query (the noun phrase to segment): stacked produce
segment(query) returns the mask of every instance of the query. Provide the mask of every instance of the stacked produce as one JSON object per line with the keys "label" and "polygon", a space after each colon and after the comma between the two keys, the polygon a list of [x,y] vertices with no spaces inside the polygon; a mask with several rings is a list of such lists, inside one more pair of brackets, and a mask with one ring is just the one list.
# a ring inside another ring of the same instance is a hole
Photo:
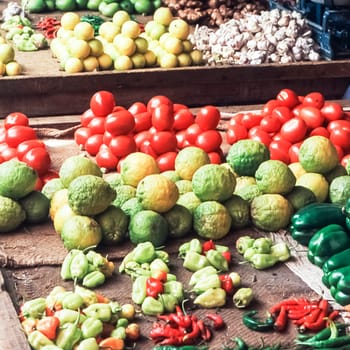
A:
{"label": "stacked produce", "polygon": [[22,67],[20,63],[15,60],[15,51],[13,47],[6,39],[1,36],[0,37],[0,76],[13,76],[20,75],[22,72]]}

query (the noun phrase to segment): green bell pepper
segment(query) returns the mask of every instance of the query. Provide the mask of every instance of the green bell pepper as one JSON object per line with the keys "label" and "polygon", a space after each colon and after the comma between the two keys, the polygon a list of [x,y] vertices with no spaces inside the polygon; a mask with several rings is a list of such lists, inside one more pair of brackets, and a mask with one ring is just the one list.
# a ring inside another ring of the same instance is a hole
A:
{"label": "green bell pepper", "polygon": [[307,245],[312,236],[315,229],[319,229],[331,223],[340,225],[344,227],[346,226],[345,220],[346,216],[343,212],[341,205],[333,203],[311,203],[300,209],[292,216],[291,220],[291,224],[289,230],[293,238],[301,244]]}
{"label": "green bell pepper", "polygon": [[322,269],[324,273],[327,273],[336,269],[350,265],[349,257],[350,255],[350,248],[349,248],[333,255],[323,264]]}
{"label": "green bell pepper", "polygon": [[314,254],[311,250],[308,250],[307,255],[308,260],[313,264],[321,268],[323,268],[323,264],[329,259],[329,256],[318,256]]}
{"label": "green bell pepper", "polygon": [[330,289],[331,294],[335,301],[339,304],[344,306],[350,304],[350,294],[348,294],[342,291],[339,291],[335,286],[331,286]]}

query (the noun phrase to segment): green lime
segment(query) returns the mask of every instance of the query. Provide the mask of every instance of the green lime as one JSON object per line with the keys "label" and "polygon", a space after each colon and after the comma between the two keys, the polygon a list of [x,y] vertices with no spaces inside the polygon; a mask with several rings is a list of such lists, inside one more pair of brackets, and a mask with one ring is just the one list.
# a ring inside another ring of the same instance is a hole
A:
{"label": "green lime", "polygon": [[45,183],[41,190],[42,193],[50,200],[51,200],[55,192],[57,191],[65,188],[60,178],[54,178]]}
{"label": "green lime", "polygon": [[6,161],[0,164],[0,195],[3,196],[8,197],[12,199],[17,200],[25,196],[34,190],[38,176],[36,172],[30,167],[26,163],[13,159],[12,160]]}
{"label": "green lime", "polygon": [[263,194],[263,193],[257,184],[251,184],[243,187],[242,187],[236,191],[236,189],[234,193],[250,203],[254,198],[258,196]]}
{"label": "green lime", "polygon": [[345,167],[343,165],[339,164],[336,167],[329,172],[325,174],[324,175],[326,179],[329,184],[337,177],[345,175],[349,175],[348,174]]}
{"label": "green lime", "polygon": [[80,215],[96,215],[107,209],[107,208],[115,198],[116,192],[103,178],[93,175],[83,175],[77,177],[69,184],[68,191],[68,203],[75,212]]}
{"label": "green lime", "polygon": [[119,185],[119,186],[115,188],[116,194],[116,196],[113,202],[113,205],[120,208],[126,201],[136,196],[136,188],[130,185]]}
{"label": "green lime", "polygon": [[307,172],[299,177],[296,182],[296,185],[305,187],[309,189],[315,194],[317,202],[325,202],[328,197],[329,193],[329,184],[326,179],[322,174],[318,173],[309,173]]}
{"label": "green lime", "polygon": [[231,227],[232,219],[230,214],[226,207],[222,204],[216,201],[205,201],[200,204],[194,211],[193,218],[193,227],[196,233],[201,237],[207,239],[211,239],[215,240],[220,239],[224,237],[228,234]]}
{"label": "green lime", "polygon": [[232,172],[225,167],[217,164],[207,164],[197,169],[193,175],[192,180],[192,187],[193,191],[198,198],[202,201],[217,201],[222,202],[230,198],[234,190],[236,182],[235,178]]}
{"label": "green lime", "polygon": [[232,219],[231,227],[235,229],[243,228],[248,226],[250,222],[250,206],[249,201],[245,200],[239,196],[237,195],[232,195],[230,199],[229,199],[223,203],[225,207],[226,207],[230,214]]}
{"label": "green lime", "polygon": [[129,218],[121,209],[111,205],[104,211],[96,216],[95,219],[101,227],[102,233],[102,242],[106,245],[115,245],[125,240],[128,230]]}
{"label": "green lime", "polygon": [[270,154],[268,148],[262,143],[255,140],[244,139],[238,141],[231,146],[228,152],[226,160],[230,165],[235,173],[239,176],[254,176],[257,169],[260,164],[270,158]]}
{"label": "green lime", "polygon": [[141,204],[136,197],[133,197],[126,201],[122,204],[121,209],[130,217],[134,215],[138,212],[142,210],[143,210],[143,208]]}
{"label": "green lime", "polygon": [[192,181],[190,180],[179,180],[175,182],[175,183],[178,188],[179,192],[180,195],[185,193],[187,192],[191,192],[192,190]]}
{"label": "green lime", "polygon": [[337,177],[330,183],[329,188],[329,198],[331,203],[337,203],[335,204],[345,205],[347,201],[350,197],[350,175],[345,175]]}
{"label": "green lime", "polygon": [[169,229],[168,224],[165,218],[160,214],[152,210],[142,210],[131,217],[129,225],[129,234],[130,240],[133,244],[137,244],[149,241],[156,247],[160,247],[165,243],[168,238],[169,233]]}
{"label": "green lime", "polygon": [[98,246],[102,239],[102,231],[100,225],[93,218],[88,216],[74,215],[65,222],[62,227],[61,237],[63,241],[65,248],[69,250],[74,249],[79,249],[83,250],[89,247],[93,247]]}
{"label": "green lime", "polygon": [[325,174],[332,170],[339,162],[338,154],[335,147],[329,139],[323,136],[312,136],[305,139],[301,145],[299,151],[299,161],[302,166],[307,172]]}
{"label": "green lime", "polygon": [[178,238],[183,237],[190,233],[192,228],[192,215],[190,211],[185,207],[181,205],[177,204],[167,212],[163,214],[168,223],[169,229],[169,236]]}
{"label": "green lime", "polygon": [[288,200],[283,196],[279,194],[264,194],[254,198],[251,203],[251,216],[252,222],[256,227],[265,231],[270,231],[275,232],[281,229],[286,228],[290,221],[291,216],[293,212],[292,206]]}
{"label": "green lime", "polygon": [[0,195],[0,232],[4,233],[12,231],[19,227],[24,221],[26,217],[26,213],[25,211],[18,202],[10,198],[6,197]]}
{"label": "green lime", "polygon": [[59,176],[61,180],[63,185],[67,188],[71,182],[73,180],[79,176],[86,175],[92,175],[102,177],[102,171],[93,160],[84,156],[79,155],[75,156],[72,156],[65,159],[62,164],[59,170]]}
{"label": "green lime", "polygon": [[314,193],[309,189],[305,187],[301,186],[295,186],[292,191],[291,191],[285,196],[288,201],[289,201],[294,209],[294,211],[296,211],[309,204],[312,203],[316,202],[316,197]]}
{"label": "green lime", "polygon": [[289,192],[293,189],[296,182],[296,178],[291,170],[284,162],[277,160],[268,160],[261,163],[257,169],[255,173],[255,177],[258,188],[264,193],[276,194],[285,194]]}
{"label": "green lime", "polygon": [[36,224],[44,222],[49,219],[50,200],[41,192],[37,191],[33,191],[18,201],[26,213],[26,219],[25,221],[31,224]]}
{"label": "green lime", "polygon": [[177,204],[181,205],[185,207],[193,214],[195,209],[199,206],[202,202],[194,193],[192,190],[191,192],[187,192],[179,196],[177,203]]}
{"label": "green lime", "polygon": [[240,176],[236,177],[236,185],[233,193],[238,192],[244,187],[248,185],[254,185],[256,184],[256,180],[255,177],[251,176]]}

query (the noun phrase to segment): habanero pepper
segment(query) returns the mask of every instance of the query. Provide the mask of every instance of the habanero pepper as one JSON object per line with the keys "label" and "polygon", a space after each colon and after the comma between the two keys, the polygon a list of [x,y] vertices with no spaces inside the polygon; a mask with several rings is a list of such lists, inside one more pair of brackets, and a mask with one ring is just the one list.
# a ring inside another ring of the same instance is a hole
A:
{"label": "habanero pepper", "polygon": [[214,266],[218,271],[224,271],[224,272],[229,270],[228,262],[221,252],[218,251],[213,249],[211,249],[207,251],[205,255],[210,264]]}
{"label": "habanero pepper", "polygon": [[231,277],[229,274],[225,274],[223,275],[219,275],[219,278],[221,282],[221,288],[223,288],[226,292],[228,295],[233,294],[234,288],[233,282]]}
{"label": "habanero pepper", "polygon": [[146,295],[155,298],[157,298],[159,294],[163,293],[164,291],[164,285],[162,281],[158,279],[152,277],[148,277],[146,281]]}

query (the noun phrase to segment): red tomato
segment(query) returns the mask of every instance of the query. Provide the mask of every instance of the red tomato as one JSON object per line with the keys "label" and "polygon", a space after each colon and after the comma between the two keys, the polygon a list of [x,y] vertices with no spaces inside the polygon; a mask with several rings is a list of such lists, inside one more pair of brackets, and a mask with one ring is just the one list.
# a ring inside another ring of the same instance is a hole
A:
{"label": "red tomato", "polygon": [[27,151],[22,158],[23,163],[24,162],[36,171],[38,174],[40,176],[46,173],[48,170],[51,164],[51,160],[50,156],[48,152],[45,148],[39,147],[35,147],[37,148],[32,148]]}
{"label": "red tomato", "polygon": [[116,112],[122,111],[127,109],[126,108],[122,106],[121,106],[118,105],[114,107],[111,113]]}
{"label": "red tomato", "polygon": [[342,147],[335,144],[334,145],[334,146],[336,149],[338,156],[339,162],[341,162],[341,161],[344,156],[344,151]]}
{"label": "red tomato", "polygon": [[303,119],[294,117],[282,125],[280,132],[282,138],[292,143],[295,143],[300,141],[304,139],[307,132],[307,126],[304,120]]}
{"label": "red tomato", "polygon": [[104,135],[102,134],[93,134],[87,139],[84,145],[84,148],[90,155],[95,156],[98,152],[100,148],[103,143],[103,139]]}
{"label": "red tomato", "polygon": [[142,131],[147,130],[152,127],[152,116],[150,112],[146,111],[145,112],[141,112],[134,115],[134,119],[135,125],[133,131],[137,133],[138,132]]}
{"label": "red tomato", "polygon": [[273,109],[271,113],[271,117],[279,118],[278,119],[282,122],[280,123],[283,124],[287,121],[291,119],[293,116],[292,110],[289,107],[285,106],[277,106],[277,107]]}
{"label": "red tomato", "polygon": [[5,141],[10,147],[14,147],[15,148],[23,141],[36,139],[37,137],[35,130],[29,126],[15,125],[7,130],[6,134]]}
{"label": "red tomato", "polygon": [[195,140],[195,145],[203,150],[208,153],[215,151],[221,146],[222,142],[222,137],[220,132],[216,130],[208,130],[201,132],[197,137],[196,142]]}
{"label": "red tomato", "polygon": [[220,149],[219,151],[209,152],[208,154],[210,161],[211,164],[221,164],[223,161],[224,157]]}
{"label": "red tomato", "polygon": [[113,137],[113,136],[110,132],[106,131],[103,134],[103,140],[102,140],[104,145],[108,145]]}
{"label": "red tomato", "polygon": [[24,114],[20,112],[12,112],[5,117],[4,122],[4,127],[6,130],[16,125],[28,126],[29,124],[29,118]]}
{"label": "red tomato", "polygon": [[85,112],[80,115],[80,121],[81,125],[85,127],[88,126],[89,122],[95,117],[96,117],[95,115],[90,108],[85,111]]}
{"label": "red tomato", "polygon": [[92,134],[103,134],[105,131],[105,117],[95,117],[93,118],[92,118],[87,126],[90,130],[91,130]]}
{"label": "red tomato", "polygon": [[281,106],[281,102],[275,99],[270,99],[272,100],[267,101],[263,107],[262,108],[261,114],[264,116],[271,115],[272,111],[277,107]]}
{"label": "red tomato", "polygon": [[156,159],[158,156],[156,152],[155,152],[150,144],[150,141],[145,140],[140,146],[140,152],[142,152],[150,155],[154,158]]}
{"label": "red tomato", "polygon": [[187,128],[195,122],[195,118],[191,111],[190,110],[186,108],[187,109],[181,109],[175,112],[174,116],[174,120],[173,129],[177,131],[186,129]]}
{"label": "red tomato", "polygon": [[301,104],[297,105],[297,106],[293,108],[292,113],[292,114],[294,117],[298,117],[299,119],[300,115],[300,112],[303,107],[303,106],[304,105]]}
{"label": "red tomato", "polygon": [[36,182],[34,188],[35,191],[41,191],[43,187],[44,184],[41,178],[41,177],[38,176],[36,180]]}
{"label": "red tomato", "polygon": [[5,161],[12,159],[17,157],[17,148],[13,147],[9,147],[6,143],[6,147],[1,147],[0,153],[0,157]]}
{"label": "red tomato", "polygon": [[269,147],[269,145],[272,141],[272,140],[271,136],[267,132],[263,130],[258,126],[249,130],[248,135],[249,139],[255,140],[260,142],[264,144],[267,147]]}
{"label": "red tomato", "polygon": [[302,102],[304,106],[311,106],[320,109],[323,107],[325,100],[323,94],[322,94],[319,92],[311,92],[304,96],[303,102]]}
{"label": "red tomato", "polygon": [[309,136],[325,136],[323,137],[329,138],[329,134],[330,134],[328,130],[325,127],[321,126],[319,127],[317,127],[310,132]]}
{"label": "red tomato", "polygon": [[237,123],[238,124],[229,126],[226,132],[226,142],[231,145],[238,141],[238,140],[245,139],[248,137],[248,132],[246,128],[241,124]]}
{"label": "red tomato", "polygon": [[4,162],[5,160],[0,154],[0,164]]}
{"label": "red tomato", "polygon": [[277,160],[281,161],[286,164],[288,165],[290,162],[290,158],[288,152],[285,152],[284,150],[273,148],[274,149],[270,149],[270,159],[273,160]]}
{"label": "red tomato", "polygon": [[247,112],[242,116],[241,120],[241,124],[247,128],[248,130],[255,126],[258,126],[260,123],[263,117],[263,115],[261,114],[251,112]]}
{"label": "red tomato", "polygon": [[230,118],[228,126],[229,126],[229,127],[233,125],[239,124],[243,125],[241,123],[242,117],[245,115],[242,113],[238,113],[236,114],[232,117]]}
{"label": "red tomato", "polygon": [[185,109],[189,109],[189,107],[183,104],[178,103],[174,103],[173,106],[173,110],[174,114],[178,112],[180,110]]}
{"label": "red tomato", "polygon": [[134,135],[134,138],[137,148],[140,148],[140,146],[145,140],[150,141],[150,139],[152,135],[148,130],[143,130],[145,131],[141,131]]}
{"label": "red tomato", "polygon": [[327,126],[327,130],[330,132],[335,129],[343,129],[349,131],[350,131],[350,121],[346,120],[335,120],[330,122],[329,122]]}
{"label": "red tomato", "polygon": [[118,136],[114,136],[110,142],[109,147],[114,155],[120,158],[126,156],[131,153],[136,152],[137,149],[135,141],[133,137],[129,135],[120,135]]}
{"label": "red tomato", "polygon": [[280,132],[276,133],[272,136],[272,140],[274,141],[278,141],[282,139],[283,139],[280,133],[278,133]]}
{"label": "red tomato", "polygon": [[297,105],[299,104],[299,100],[298,96],[295,91],[294,91],[290,89],[286,88],[279,91],[276,97],[277,101],[279,101],[281,105],[286,106],[292,109],[293,108]]}
{"label": "red tomato", "polygon": [[194,123],[186,129],[186,140],[192,145],[194,145],[196,141],[197,137],[201,132],[201,130],[198,124]]}
{"label": "red tomato", "polygon": [[345,154],[341,160],[341,165],[345,167],[346,168],[348,163],[350,160],[350,154],[346,154],[346,156]]}
{"label": "red tomato", "polygon": [[46,147],[43,141],[36,139],[32,139],[34,140],[27,140],[20,143],[17,147],[17,158],[21,161],[25,153],[27,153],[30,149],[40,147],[45,149]]}
{"label": "red tomato", "polygon": [[105,119],[105,130],[109,132],[114,136],[122,135],[126,135],[130,133],[134,128],[135,124],[134,116],[127,110],[119,110],[121,111],[114,112],[108,115]]}
{"label": "red tomato", "polygon": [[197,113],[195,119],[195,121],[199,126],[202,131],[216,129],[221,117],[220,111],[216,107],[209,105],[201,108],[200,109]]}
{"label": "red tomato", "polygon": [[111,92],[103,90],[99,91],[98,91],[94,94],[93,95],[90,100],[90,107],[93,113],[98,117],[102,117],[106,116],[112,112],[116,104],[116,102],[114,96]]}
{"label": "red tomato", "polygon": [[325,119],[325,120],[329,121],[338,120],[344,118],[344,113],[343,109],[341,105],[335,102],[330,102],[326,101],[321,109],[321,113]]}
{"label": "red tomato", "polygon": [[159,167],[160,171],[161,172],[169,170],[174,170],[175,168],[175,159],[177,155],[177,152],[171,151],[173,152],[166,152],[162,154],[159,155],[156,160]]}
{"label": "red tomato", "polygon": [[313,129],[319,127],[323,125],[324,119],[323,115],[321,113],[320,109],[317,108],[312,106],[305,106],[300,109],[300,118],[302,118],[305,122],[308,128]]}
{"label": "red tomato", "polygon": [[279,118],[271,116],[267,116],[263,117],[260,123],[260,129],[268,133],[274,133],[280,130],[282,123]]}
{"label": "red tomato", "polygon": [[330,133],[329,138],[332,143],[339,146],[344,150],[350,150],[350,131],[346,129],[338,128],[334,128]]}
{"label": "red tomato", "polygon": [[42,179],[43,184],[45,184],[51,180],[57,178],[59,178],[59,173],[56,171],[53,170],[49,170],[41,176],[41,181]]}
{"label": "red tomato", "polygon": [[167,105],[172,107],[173,109],[173,102],[167,97],[163,95],[155,95],[157,96],[153,96],[147,103],[147,109],[151,114],[155,108],[158,107],[163,104],[163,105]]}
{"label": "red tomato", "polygon": [[186,139],[186,134],[187,130],[181,130],[176,133],[177,144],[177,148],[180,149],[184,148],[186,146],[190,145]]}
{"label": "red tomato", "polygon": [[119,161],[118,157],[116,157],[108,147],[100,147],[100,149],[96,155],[95,159],[96,163],[100,168],[104,168],[108,170],[116,170],[117,165]]}
{"label": "red tomato", "polygon": [[127,110],[135,116],[136,114],[143,113],[147,111],[147,106],[142,102],[134,102]]}
{"label": "red tomato", "polygon": [[91,129],[90,129],[87,127],[81,127],[77,129],[76,129],[74,133],[74,139],[76,144],[80,146],[83,146],[88,138],[92,135]]}
{"label": "red tomato", "polygon": [[171,130],[172,127],[174,123],[174,116],[172,106],[165,104],[161,104],[153,109],[152,116],[152,125],[159,131]]}
{"label": "red tomato", "polygon": [[269,146],[269,150],[275,149],[273,150],[279,150],[285,153],[288,153],[289,148],[293,145],[289,141],[282,139],[279,140],[275,140],[271,141],[270,145]]}
{"label": "red tomato", "polygon": [[6,129],[4,127],[0,127],[0,144],[5,142],[6,134]]}
{"label": "red tomato", "polygon": [[151,136],[150,140],[150,144],[154,151],[159,155],[168,152],[172,152],[176,151],[177,143],[177,141],[175,133],[171,131],[159,131]]}
{"label": "red tomato", "polygon": [[302,143],[303,142],[299,142],[292,144],[292,145],[289,149],[288,153],[290,160],[291,163],[298,162],[299,160],[299,150]]}

